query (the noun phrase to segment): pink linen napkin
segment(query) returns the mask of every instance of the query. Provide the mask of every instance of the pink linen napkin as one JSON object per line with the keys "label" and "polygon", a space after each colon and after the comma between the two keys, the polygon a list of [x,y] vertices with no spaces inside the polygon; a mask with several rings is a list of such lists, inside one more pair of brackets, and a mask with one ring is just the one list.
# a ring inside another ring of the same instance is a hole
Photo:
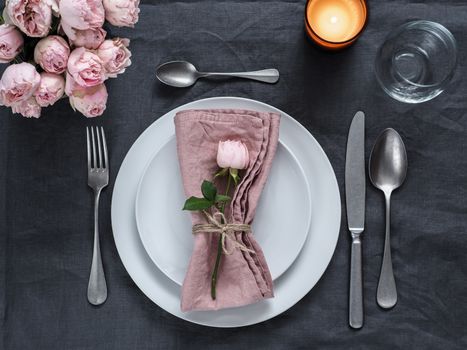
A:
{"label": "pink linen napkin", "polygon": [[[213,176],[218,170],[216,158],[219,141],[239,140],[245,143],[249,150],[250,162],[248,168],[240,172],[241,180],[232,197],[231,205],[226,211],[226,218],[230,223],[252,224],[257,204],[271,167],[278,143],[280,117],[278,114],[243,110],[187,110],[176,113],[175,120],[178,156],[186,196],[202,196],[200,188],[203,180],[212,180]],[[253,234],[236,233],[236,239],[256,253],[233,249],[233,243],[226,239],[227,250],[234,252],[230,255],[223,254],[219,269],[217,284],[217,297],[213,301],[211,297],[211,275],[215,262],[219,234],[200,233],[193,236],[194,248],[182,288],[181,307],[183,312],[198,310],[212,310],[247,305],[263,299],[273,297],[273,285],[269,269],[263,253]],[[200,212],[192,212],[192,225],[208,223],[206,219]],[[219,193],[223,193],[222,185],[218,185]]]}

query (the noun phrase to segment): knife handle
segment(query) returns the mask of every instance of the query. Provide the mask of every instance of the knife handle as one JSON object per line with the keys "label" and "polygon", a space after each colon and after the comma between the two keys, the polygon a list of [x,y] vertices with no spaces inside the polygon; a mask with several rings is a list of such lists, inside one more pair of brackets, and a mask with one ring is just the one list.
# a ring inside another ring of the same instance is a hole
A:
{"label": "knife handle", "polygon": [[362,260],[361,241],[359,235],[353,234],[352,235],[351,254],[350,277],[349,309],[349,326],[357,330],[363,326],[363,295],[362,264]]}

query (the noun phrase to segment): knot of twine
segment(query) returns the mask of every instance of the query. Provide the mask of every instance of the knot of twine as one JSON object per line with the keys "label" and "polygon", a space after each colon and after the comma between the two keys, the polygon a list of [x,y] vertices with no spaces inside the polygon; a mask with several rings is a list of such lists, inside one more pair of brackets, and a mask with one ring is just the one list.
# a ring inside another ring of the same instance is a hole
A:
{"label": "knot of twine", "polygon": [[[193,226],[192,231],[193,234],[202,233],[207,233],[220,234],[222,247],[223,252],[227,255],[231,255],[235,249],[239,249],[243,251],[251,253],[255,253],[255,251],[248,248],[243,244],[237,241],[234,235],[235,232],[240,232],[247,233],[251,232],[251,226],[246,224],[237,224],[227,223],[225,216],[222,212],[216,212],[212,215],[205,211],[203,211],[207,218],[209,222],[208,224],[198,224]],[[234,245],[233,249],[229,251],[226,247],[226,239],[229,239]],[[218,219],[215,218],[220,218],[220,222]]]}

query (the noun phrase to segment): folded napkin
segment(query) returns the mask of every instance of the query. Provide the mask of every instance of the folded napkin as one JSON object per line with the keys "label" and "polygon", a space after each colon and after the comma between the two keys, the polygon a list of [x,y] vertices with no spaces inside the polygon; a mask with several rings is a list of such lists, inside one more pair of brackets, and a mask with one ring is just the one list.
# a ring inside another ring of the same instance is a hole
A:
{"label": "folded napkin", "polygon": [[[216,161],[217,150],[219,141],[239,140],[245,143],[249,151],[250,162],[248,168],[240,172],[241,179],[233,194],[230,207],[226,209],[225,215],[229,223],[250,225],[254,218],[255,210],[272,164],[278,141],[280,116],[278,114],[243,110],[187,110],[176,113],[175,121],[178,157],[186,196],[202,197],[200,187],[203,180],[212,180],[214,174],[219,170]],[[273,285],[269,269],[263,253],[252,233],[235,232],[236,240],[255,253],[237,249],[232,241],[226,240],[226,249],[233,252],[229,255],[223,254],[219,269],[217,283],[217,295],[215,301],[211,297],[211,276],[217,253],[219,234],[199,233],[193,235],[194,248],[182,288],[181,303],[181,311],[212,310],[247,305],[263,299],[273,297]],[[208,223],[206,217],[199,212],[192,212],[192,225]],[[219,193],[223,193],[226,184],[218,184]]]}

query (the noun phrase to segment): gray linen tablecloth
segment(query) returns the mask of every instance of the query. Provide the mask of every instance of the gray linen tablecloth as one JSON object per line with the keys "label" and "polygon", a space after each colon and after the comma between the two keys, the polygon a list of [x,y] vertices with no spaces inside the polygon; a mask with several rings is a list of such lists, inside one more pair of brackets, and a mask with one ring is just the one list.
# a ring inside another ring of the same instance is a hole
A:
{"label": "gray linen tablecloth", "polygon": [[[107,82],[110,98],[105,115],[91,121],[73,112],[65,99],[46,110],[40,120],[26,120],[0,107],[0,349],[392,349],[467,349],[467,87],[466,83],[467,23],[467,2],[459,0],[439,1],[394,1],[370,0],[370,22],[359,41],[350,49],[337,53],[321,52],[306,40],[303,27],[304,1],[283,1],[155,0],[142,2],[140,20],[134,30],[112,28],[110,34],[130,37],[133,64],[124,75]],[[348,127],[355,111],[362,109],[366,112],[367,156],[376,137],[383,128],[392,127],[400,132],[406,143],[410,165],[406,184],[393,198],[393,259],[400,300],[392,311],[383,311],[376,305],[375,294],[382,256],[384,215],[382,194],[368,184],[366,228],[363,249],[366,325],[361,331],[350,330],[347,323],[349,258],[349,240],[344,209],[340,238],[333,258],[324,276],[305,298],[285,313],[265,323],[238,329],[216,329],[197,326],[171,316],[147,299],[132,281],[120,261],[111,232],[110,207],[112,188],[117,171],[128,149],[144,129],[166,112],[184,103],[211,96],[240,96],[266,102],[294,116],[314,135],[329,156],[343,194],[345,150]],[[459,64],[453,85],[437,99],[420,105],[407,105],[391,100],[378,86],[373,73],[373,63],[377,48],[391,29],[409,19],[426,19],[440,22],[453,32],[459,44]],[[84,127],[97,124],[105,127],[110,148],[111,180],[101,199],[101,241],[109,291],[108,301],[99,309],[87,304],[86,293],[92,250],[92,195],[86,183]],[[165,88],[154,79],[156,64],[172,59],[188,59],[204,70],[250,70],[272,67],[280,69],[281,78],[277,86],[238,80],[220,84],[203,80],[190,89]]]}

